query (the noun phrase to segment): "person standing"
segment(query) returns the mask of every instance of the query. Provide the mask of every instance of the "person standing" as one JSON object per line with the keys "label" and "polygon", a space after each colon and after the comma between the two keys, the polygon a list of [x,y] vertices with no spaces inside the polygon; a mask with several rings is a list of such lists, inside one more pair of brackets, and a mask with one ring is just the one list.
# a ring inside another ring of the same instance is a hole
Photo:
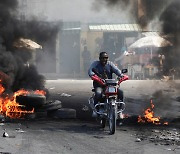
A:
{"label": "person standing", "polygon": [[91,56],[90,52],[87,48],[87,46],[84,46],[84,49],[82,53],[83,62],[84,72],[87,72],[91,61]]}

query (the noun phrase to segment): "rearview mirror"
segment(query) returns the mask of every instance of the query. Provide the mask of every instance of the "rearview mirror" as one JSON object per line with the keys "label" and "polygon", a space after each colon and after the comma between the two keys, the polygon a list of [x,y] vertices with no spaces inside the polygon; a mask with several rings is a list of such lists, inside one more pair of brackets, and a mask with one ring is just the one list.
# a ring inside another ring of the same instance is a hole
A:
{"label": "rearview mirror", "polygon": [[122,69],[121,72],[123,73],[127,73],[128,71],[128,69]]}

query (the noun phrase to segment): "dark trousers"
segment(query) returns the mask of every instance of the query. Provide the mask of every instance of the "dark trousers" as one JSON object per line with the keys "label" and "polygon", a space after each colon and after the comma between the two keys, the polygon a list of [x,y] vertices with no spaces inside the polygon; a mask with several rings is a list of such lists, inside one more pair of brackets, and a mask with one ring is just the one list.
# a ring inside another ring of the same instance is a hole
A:
{"label": "dark trousers", "polygon": [[[103,89],[102,87],[96,87],[95,90],[94,104],[95,105],[102,99]],[[117,89],[118,93],[117,91],[118,95],[118,101],[124,101],[124,97],[123,92],[120,88]]]}

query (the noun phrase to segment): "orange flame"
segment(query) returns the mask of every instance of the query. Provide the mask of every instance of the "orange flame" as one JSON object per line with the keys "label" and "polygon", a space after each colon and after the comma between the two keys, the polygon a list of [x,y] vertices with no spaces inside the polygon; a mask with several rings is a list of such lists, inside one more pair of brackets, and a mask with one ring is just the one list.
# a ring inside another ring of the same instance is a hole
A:
{"label": "orange flame", "polygon": [[[147,108],[144,112],[144,116],[143,117],[139,116],[138,117],[138,123],[147,123],[145,122],[149,123],[152,123],[157,125],[161,124],[160,121],[160,117],[154,117],[154,111],[153,113],[154,104],[152,103],[152,99],[151,102],[151,108]],[[164,122],[164,125],[168,125],[168,122]]]}
{"label": "orange flame", "polygon": [[45,95],[46,95],[46,92],[42,90],[37,90],[33,92],[35,93],[33,94]]}
{"label": "orange flame", "polygon": [[[21,118],[26,114],[35,112],[34,111],[34,109],[30,110],[32,111],[28,111],[24,109],[23,110],[24,105],[18,105],[20,104],[16,102],[16,97],[20,95],[26,95],[30,93],[31,92],[22,89],[17,91],[18,92],[16,92],[11,96],[7,95],[9,94],[4,94],[5,89],[0,82],[0,114],[4,115],[11,118]],[[38,90],[33,93],[38,94],[44,95],[45,93],[45,92]]]}

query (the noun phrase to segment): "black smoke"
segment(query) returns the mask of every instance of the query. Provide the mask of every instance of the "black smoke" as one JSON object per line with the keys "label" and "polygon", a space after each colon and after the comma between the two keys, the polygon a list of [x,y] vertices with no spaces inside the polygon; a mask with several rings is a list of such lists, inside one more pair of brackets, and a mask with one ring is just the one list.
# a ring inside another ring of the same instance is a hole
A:
{"label": "black smoke", "polygon": [[[117,13],[118,11],[120,16],[122,12],[127,12],[127,18],[133,21],[135,21],[143,28],[147,26],[155,17],[159,16],[163,9],[167,4],[168,2],[168,0],[140,0],[141,4],[140,6],[138,2],[138,0],[98,0],[100,1],[95,1],[93,4],[93,8],[96,10],[104,7],[108,7],[106,8],[117,10]],[[145,11],[145,14],[141,16],[138,16],[138,9],[141,9]]]}
{"label": "black smoke", "polygon": [[[143,29],[148,27],[148,26],[153,20],[158,19],[160,22],[155,26],[153,27],[161,26],[161,22],[163,26],[159,29],[162,29],[162,34],[169,36],[173,36],[165,38],[169,40],[173,43],[173,47],[172,47],[161,49],[158,52],[165,55],[166,60],[164,62],[163,70],[160,75],[170,75],[180,76],[180,63],[179,59],[180,55],[180,7],[180,1],[178,0],[171,0],[173,1],[165,0],[102,0],[100,1],[95,1],[93,6],[96,7],[103,8],[101,7],[106,7],[110,9],[116,9],[119,13],[121,16],[121,12],[128,10],[131,13],[127,13],[127,18],[132,19],[134,19]],[[144,15],[140,16],[138,14],[138,10],[141,9],[144,11]],[[157,31],[157,29],[153,29],[151,30]]]}
{"label": "black smoke", "polygon": [[43,46],[50,40],[56,36],[57,32],[57,26],[46,22],[40,22],[36,20],[26,21],[19,20],[17,17],[17,11],[16,9],[18,5],[18,0],[0,0],[0,80],[9,91],[16,91],[22,88],[29,90],[35,90],[37,89],[44,90],[44,86],[45,80],[44,76],[40,75],[34,65],[29,65],[29,61],[32,57],[32,51],[25,49],[21,49],[13,47],[13,43],[20,38],[26,38],[31,39],[36,42]]}
{"label": "black smoke", "polygon": [[173,43],[173,48],[169,50],[166,54],[165,69],[165,71],[169,73],[171,75],[172,73],[176,76],[180,77],[180,63],[179,59],[180,55],[180,1],[178,0],[173,0],[169,6],[165,9],[160,18],[160,21],[163,23],[162,28],[163,32],[171,36],[171,40]]}
{"label": "black smoke", "polygon": [[[97,1],[95,0],[92,5],[92,9],[96,11],[98,11],[105,7],[111,11],[115,11],[119,13],[119,16],[121,16],[121,12],[122,13],[126,12],[128,17],[127,17],[128,19],[137,20],[137,2],[133,0],[99,0]],[[136,6],[134,9],[133,6]]]}

